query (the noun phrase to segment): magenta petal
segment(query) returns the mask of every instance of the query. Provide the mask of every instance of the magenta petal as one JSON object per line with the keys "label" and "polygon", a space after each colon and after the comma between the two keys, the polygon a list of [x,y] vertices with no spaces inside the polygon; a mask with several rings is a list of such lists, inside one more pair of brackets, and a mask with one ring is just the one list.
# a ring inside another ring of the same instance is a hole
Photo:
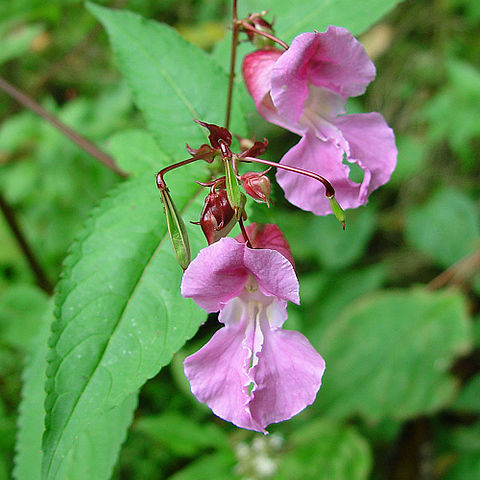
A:
{"label": "magenta petal", "polygon": [[321,385],[321,381],[325,368],[325,363],[323,359],[315,350],[304,336],[298,332],[279,329],[270,329],[268,322],[262,322],[262,331],[264,336],[262,349],[258,354],[258,364],[252,368],[254,380],[256,387],[253,393],[253,398],[249,405],[252,416],[263,428],[272,423],[280,422],[288,419],[295,415],[314,402],[317,393]]}
{"label": "magenta petal", "polygon": [[238,296],[242,290],[250,272],[244,266],[244,255],[245,245],[238,242],[231,238],[222,238],[217,242],[201,250],[184,273],[181,286],[181,292],[184,297],[191,298],[202,308],[209,312],[216,312],[231,299]]}
{"label": "magenta petal", "polygon": [[242,65],[242,72],[246,86],[255,103],[258,108],[264,98],[269,92],[271,88],[271,74],[275,63],[283,51],[276,49],[270,49],[268,50],[258,50],[245,56]]}
{"label": "magenta petal", "polygon": [[[348,179],[349,167],[342,164],[343,150],[337,147],[333,143],[320,140],[312,133],[307,133],[300,141],[285,154],[280,163],[309,170],[321,175],[330,181],[336,192],[336,199],[343,208],[355,208],[365,203],[367,199],[359,199],[361,185]],[[330,204],[325,195],[325,188],[321,183],[305,176],[278,169],[276,177],[278,182],[285,192],[286,198],[293,204],[305,210],[309,210],[318,215],[325,215],[331,213]]]}
{"label": "magenta petal", "polygon": [[273,68],[271,96],[279,114],[294,124],[299,120],[303,112],[303,108],[308,95],[308,84],[329,89],[345,98],[360,95],[365,92],[366,86],[375,78],[375,68],[361,44],[345,28],[329,26],[326,32],[304,33],[296,36],[290,47],[278,60]]}
{"label": "magenta petal", "polygon": [[236,323],[231,323],[217,331],[208,343],[196,353],[186,358],[184,362],[185,374],[190,383],[192,392],[199,401],[207,404],[212,410],[214,414],[225,420],[229,421],[242,428],[260,431],[264,431],[252,417],[248,405],[250,398],[248,390],[251,382],[248,371],[251,355],[248,345],[253,345],[253,339],[246,336],[253,337],[253,331],[246,333],[246,321],[244,319]]}
{"label": "magenta petal", "polygon": [[365,177],[369,176],[369,181],[364,180],[360,197],[366,199],[371,192],[380,186],[388,182],[396,165],[397,155],[394,133],[379,113],[368,113],[364,114],[355,114],[339,117],[333,122],[339,128],[350,147],[349,161],[356,163],[365,171]]}
{"label": "magenta petal", "polygon": [[256,280],[260,290],[264,295],[276,297],[277,299],[288,300],[298,304],[300,303],[299,296],[299,284],[293,266],[282,254],[275,250],[265,249],[251,249],[246,247],[244,260],[246,268],[252,273]]}

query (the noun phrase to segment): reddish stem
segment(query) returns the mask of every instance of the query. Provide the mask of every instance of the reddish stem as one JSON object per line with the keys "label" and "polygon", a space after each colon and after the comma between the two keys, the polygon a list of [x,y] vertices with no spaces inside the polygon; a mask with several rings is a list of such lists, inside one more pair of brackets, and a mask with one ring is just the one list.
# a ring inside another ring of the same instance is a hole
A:
{"label": "reddish stem", "polygon": [[247,157],[239,158],[237,157],[240,161],[249,163],[250,162],[258,163],[266,165],[273,167],[282,169],[307,176],[316,180],[320,182],[325,186],[327,199],[335,195],[335,191],[333,187],[330,182],[323,177],[313,172],[295,167],[280,164],[266,160],[256,158],[252,157]]}
{"label": "reddish stem", "polygon": [[252,32],[258,35],[260,35],[265,37],[271,40],[280,45],[286,50],[290,47],[284,42],[278,38],[266,32],[259,30],[255,27],[244,21],[239,21],[241,22],[238,22],[243,28]]}
{"label": "reddish stem", "polygon": [[253,248],[247,233],[243,223],[243,220],[241,216],[240,217],[238,220],[239,225],[244,239],[246,242],[247,247],[252,248]]}
{"label": "reddish stem", "polygon": [[161,190],[165,190],[167,187],[165,182],[163,178],[167,172],[191,163],[198,160],[204,159],[205,154],[204,153],[193,156],[193,157],[177,163],[168,166],[161,170],[157,173],[156,178],[157,187]]}

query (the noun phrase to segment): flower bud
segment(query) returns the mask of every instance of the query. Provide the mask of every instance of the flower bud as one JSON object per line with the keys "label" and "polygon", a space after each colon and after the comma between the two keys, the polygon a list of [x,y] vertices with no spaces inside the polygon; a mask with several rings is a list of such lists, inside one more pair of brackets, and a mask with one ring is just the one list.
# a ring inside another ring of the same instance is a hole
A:
{"label": "flower bud", "polygon": [[269,178],[265,174],[266,172],[258,173],[260,172],[247,172],[240,177],[243,187],[246,193],[252,197],[256,202],[265,203],[269,206],[270,195],[271,191],[271,184]]}
{"label": "flower bud", "polygon": [[[273,35],[273,26],[262,17],[267,14],[267,11],[263,11],[263,12],[252,14],[248,17],[247,22],[255,28],[259,32],[264,32]],[[261,49],[269,47],[274,46],[274,42],[268,38],[258,34],[251,30],[244,30],[250,41],[254,44],[257,49]]]}
{"label": "flower bud", "polygon": [[216,242],[221,238],[226,236],[233,228],[237,220],[235,213],[228,200],[226,191],[222,189],[209,193],[205,199],[204,206],[201,214],[200,225],[209,245]]}

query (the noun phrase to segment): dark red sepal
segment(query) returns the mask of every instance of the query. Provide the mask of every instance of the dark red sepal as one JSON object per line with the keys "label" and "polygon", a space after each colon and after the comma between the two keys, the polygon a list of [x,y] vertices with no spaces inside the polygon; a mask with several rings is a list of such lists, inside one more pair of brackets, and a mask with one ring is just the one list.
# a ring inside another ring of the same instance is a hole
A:
{"label": "dark red sepal", "polygon": [[218,126],[214,124],[211,124],[194,119],[195,122],[204,127],[208,129],[210,133],[209,138],[211,146],[216,149],[220,148],[219,140],[223,140],[224,143],[228,146],[230,146],[232,142],[232,136],[230,132],[226,128]]}

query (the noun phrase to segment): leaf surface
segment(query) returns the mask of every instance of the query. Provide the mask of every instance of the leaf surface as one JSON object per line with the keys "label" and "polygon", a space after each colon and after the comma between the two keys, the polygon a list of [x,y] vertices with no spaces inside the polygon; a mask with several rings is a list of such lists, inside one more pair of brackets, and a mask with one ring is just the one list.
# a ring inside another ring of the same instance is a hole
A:
{"label": "leaf surface", "polygon": [[322,387],[316,405],[323,412],[333,416],[344,416],[360,414],[367,419],[377,421],[387,418],[402,420],[420,414],[433,412],[449,403],[456,392],[456,383],[449,370],[454,359],[471,348],[472,341],[471,326],[466,313],[465,299],[459,294],[450,292],[427,293],[421,290],[377,292],[359,300],[348,309],[326,330],[318,347],[319,352],[324,356],[327,366]]}
{"label": "leaf surface", "polygon": [[[49,363],[47,371],[46,432],[44,439],[44,478],[52,479],[63,478],[60,469],[76,438],[97,415],[121,404],[143,384],[169,362],[173,354],[194,334],[205,315],[192,302],[181,297],[179,288],[182,272],[175,259],[167,232],[162,206],[151,175],[145,174],[126,182],[102,202],[88,222],[80,238],[73,247],[65,263],[66,269],[58,288],[56,317],[50,342]],[[178,207],[185,215],[186,222],[194,219],[201,209],[200,198],[193,199],[199,187],[181,172],[172,172],[169,183]],[[196,226],[190,226],[193,251],[198,250],[204,243]],[[196,169],[200,177],[206,173],[200,164]]]}
{"label": "leaf surface", "polygon": [[[184,147],[186,142],[196,149],[207,140],[205,130],[192,121],[196,119],[220,125],[224,122],[228,80],[227,74],[207,53],[183,39],[175,30],[166,25],[144,19],[138,15],[127,11],[115,11],[92,4],[88,4],[89,10],[103,23],[109,35],[120,69],[131,87],[136,104],[143,113],[148,127],[155,137],[161,149],[176,159],[189,157]],[[232,114],[232,131],[240,135],[246,135],[245,121],[237,101],[235,99]]]}

